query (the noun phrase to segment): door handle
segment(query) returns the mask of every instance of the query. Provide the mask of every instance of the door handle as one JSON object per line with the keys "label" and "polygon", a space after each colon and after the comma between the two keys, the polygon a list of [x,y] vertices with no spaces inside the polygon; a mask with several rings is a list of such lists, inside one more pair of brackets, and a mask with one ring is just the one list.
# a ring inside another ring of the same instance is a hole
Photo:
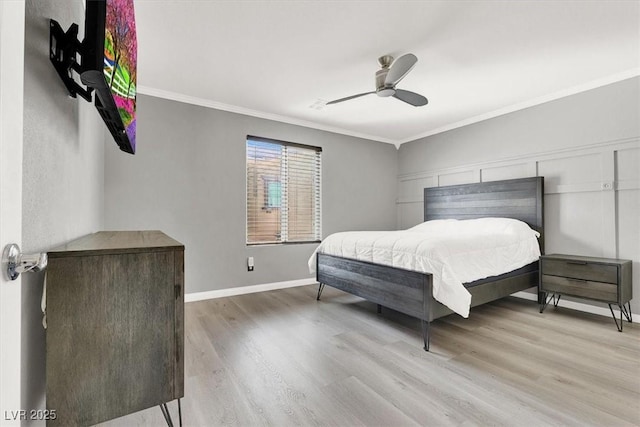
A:
{"label": "door handle", "polygon": [[11,280],[15,280],[22,273],[43,271],[46,267],[48,262],[47,253],[43,253],[25,254],[21,253],[20,248],[17,244],[13,243],[5,246],[2,257],[2,268],[6,273],[7,277]]}

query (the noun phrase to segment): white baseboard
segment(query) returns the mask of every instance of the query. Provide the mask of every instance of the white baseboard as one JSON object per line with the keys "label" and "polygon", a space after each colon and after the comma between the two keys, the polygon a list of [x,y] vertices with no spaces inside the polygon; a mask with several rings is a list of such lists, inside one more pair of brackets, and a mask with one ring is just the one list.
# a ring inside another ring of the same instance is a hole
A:
{"label": "white baseboard", "polygon": [[[185,294],[185,302],[192,302],[211,299],[262,292],[301,286],[319,284],[312,278],[294,280],[262,284],[229,288],[203,292],[189,293]],[[606,308],[578,302],[566,300],[561,300],[560,305],[564,307],[607,317],[611,316],[610,311]],[[533,301],[537,301],[537,294],[525,292],[516,292],[511,296]],[[640,316],[638,313],[632,313],[632,315]]]}
{"label": "white baseboard", "polygon": [[278,282],[263,284],[222,289],[210,291],[190,293],[185,294],[185,302],[191,302],[226,297],[275,290],[307,285],[318,284],[313,278],[308,278],[306,279],[302,279]]}
{"label": "white baseboard", "polygon": [[[561,299],[559,305],[563,307],[608,317],[611,317],[611,313],[609,309],[604,307],[601,307],[583,303]],[[537,293],[534,294],[520,291],[511,295],[512,296],[533,301],[537,301]],[[639,316],[637,313],[632,313],[632,315]],[[613,312],[617,311],[615,308]]]}

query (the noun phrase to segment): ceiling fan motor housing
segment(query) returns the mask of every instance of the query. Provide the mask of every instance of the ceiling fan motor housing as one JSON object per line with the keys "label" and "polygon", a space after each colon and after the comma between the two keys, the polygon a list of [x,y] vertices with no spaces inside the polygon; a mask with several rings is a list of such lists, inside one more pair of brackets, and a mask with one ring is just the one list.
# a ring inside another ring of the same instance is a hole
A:
{"label": "ceiling fan motor housing", "polygon": [[393,96],[396,93],[394,85],[385,85],[385,80],[387,75],[389,71],[389,68],[385,67],[376,72],[376,77],[375,75],[376,83],[376,93],[378,96],[385,97]]}

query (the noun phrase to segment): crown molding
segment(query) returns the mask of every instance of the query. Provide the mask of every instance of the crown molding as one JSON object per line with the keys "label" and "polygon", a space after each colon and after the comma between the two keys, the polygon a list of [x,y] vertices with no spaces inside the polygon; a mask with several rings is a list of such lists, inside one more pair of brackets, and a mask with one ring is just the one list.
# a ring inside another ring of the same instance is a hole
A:
{"label": "crown molding", "polygon": [[635,77],[640,76],[640,68],[636,68],[588,82],[584,84],[578,85],[556,92],[489,112],[453,123],[409,137],[399,141],[399,145],[410,142],[458,128],[462,127],[528,108],[590,90]]}
{"label": "crown molding", "polygon": [[138,86],[138,93],[146,95],[204,107],[280,122],[343,135],[385,143],[392,144],[398,149],[403,144],[448,131],[511,113],[583,92],[628,79],[640,76],[640,68],[635,68],[583,84],[574,86],[566,89],[479,115],[472,117],[402,139],[393,139],[357,132],[342,128],[324,125],[314,122],[222,103],[210,100],[146,86]]}
{"label": "crown molding", "polygon": [[290,124],[333,133],[390,144],[397,144],[398,141],[393,140],[374,135],[351,131],[347,129],[319,124],[314,122],[294,118],[260,111],[218,102],[155,88],[144,86],[138,86],[137,93],[175,101],[238,114]]}

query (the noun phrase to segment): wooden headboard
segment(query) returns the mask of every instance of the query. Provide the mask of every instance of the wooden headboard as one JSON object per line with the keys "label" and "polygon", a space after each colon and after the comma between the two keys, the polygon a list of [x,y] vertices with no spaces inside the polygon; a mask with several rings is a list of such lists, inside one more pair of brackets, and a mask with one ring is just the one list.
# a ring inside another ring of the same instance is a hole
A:
{"label": "wooden headboard", "polygon": [[544,251],[544,206],[543,202],[544,188],[544,181],[543,177],[526,178],[459,185],[424,188],[424,221],[438,219],[469,219],[485,217],[503,217],[521,220],[540,233],[539,241],[542,254]]}

